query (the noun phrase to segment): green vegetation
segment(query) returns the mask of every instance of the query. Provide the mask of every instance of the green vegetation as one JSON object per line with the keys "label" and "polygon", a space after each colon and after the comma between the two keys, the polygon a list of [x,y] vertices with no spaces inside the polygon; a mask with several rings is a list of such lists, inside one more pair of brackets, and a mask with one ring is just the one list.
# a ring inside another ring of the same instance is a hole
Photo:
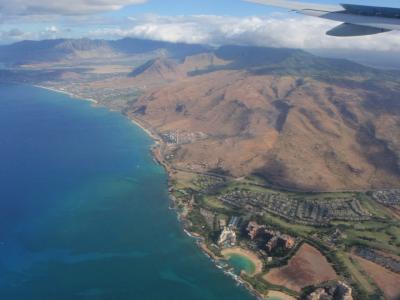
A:
{"label": "green vegetation", "polygon": [[314,227],[310,226],[293,223],[291,223],[285,220],[270,213],[264,213],[263,216],[263,222],[272,226],[279,230],[281,230],[295,236],[307,237],[317,230]]}
{"label": "green vegetation", "polygon": [[355,261],[353,260],[349,254],[342,251],[338,251],[337,254],[336,254],[339,260],[345,267],[351,279],[364,289],[367,294],[369,294],[373,293],[376,289],[376,288],[368,279],[363,272],[361,272],[359,267]]}
{"label": "green vegetation", "polygon": [[210,231],[206,224],[204,217],[201,215],[197,209],[195,209],[191,211],[188,216],[188,219],[191,223],[190,230],[193,232],[195,232],[202,235],[203,236],[208,236],[209,231]]}
{"label": "green vegetation", "polygon": [[400,223],[393,220],[387,219],[385,220],[374,220],[356,223],[346,222],[333,222],[332,225],[341,229],[343,233],[343,238],[342,243],[348,250],[353,246],[360,245],[393,253],[400,256]]}
{"label": "green vegetation", "polygon": [[370,212],[373,212],[375,218],[385,219],[390,218],[391,218],[391,215],[387,212],[386,208],[383,207],[369,196],[366,194],[360,193],[359,196],[360,202],[364,209],[365,209]]}
{"label": "green vegetation", "polygon": [[241,277],[247,282],[257,291],[260,293],[265,294],[269,291],[273,290],[275,291],[279,291],[285,293],[294,297],[298,297],[299,295],[295,292],[282,286],[274,285],[266,281],[262,278],[262,275],[253,276],[249,276],[245,274],[242,274]]}
{"label": "green vegetation", "polygon": [[202,197],[202,203],[208,208],[213,209],[217,211],[232,212],[233,214],[233,210],[225,205],[223,205],[225,204],[216,198],[217,197],[211,196],[204,196],[206,197]]}
{"label": "green vegetation", "polygon": [[[190,229],[202,235],[211,251],[218,253],[218,247],[214,246],[222,229],[217,226],[211,226],[207,216],[212,215],[216,221],[211,225],[216,224],[221,220],[227,221],[233,216],[241,217],[242,220],[253,220],[260,224],[264,224],[270,228],[299,238],[317,248],[333,266],[339,276],[352,286],[355,299],[378,299],[382,293],[376,285],[365,273],[352,257],[351,250],[356,246],[361,246],[400,255],[400,223],[393,216],[387,208],[376,202],[366,193],[353,192],[339,193],[298,193],[274,190],[262,186],[260,182],[253,184],[248,178],[238,181],[227,181],[217,177],[197,176],[187,181],[183,187],[181,182],[179,187],[182,191],[172,192],[177,199],[188,199],[193,192],[195,202],[188,216],[191,225]],[[369,217],[360,221],[346,220],[333,220],[318,225],[314,224],[305,224],[296,219],[297,214],[291,219],[262,208],[263,202],[252,201],[241,204],[240,199],[242,194],[251,200],[254,195],[272,195],[300,203],[308,201],[312,203],[328,203],[358,201],[360,208]],[[262,277],[269,269],[286,265],[290,258],[295,254],[301,243],[280,258],[276,257],[271,261],[264,257],[264,272],[254,277],[242,274],[243,279],[260,293],[265,293],[269,290],[281,291],[290,295],[297,296],[294,292],[282,287],[269,284]],[[234,195],[232,202],[220,197],[230,193]],[[247,238],[239,233],[239,240]],[[205,209],[206,213],[200,211]]]}

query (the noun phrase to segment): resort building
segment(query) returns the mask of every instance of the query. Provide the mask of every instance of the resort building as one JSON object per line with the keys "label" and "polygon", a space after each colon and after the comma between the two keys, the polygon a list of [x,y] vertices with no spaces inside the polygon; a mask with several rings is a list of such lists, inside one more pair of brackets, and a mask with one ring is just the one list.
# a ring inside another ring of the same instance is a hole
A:
{"label": "resort building", "polygon": [[266,249],[269,253],[273,251],[278,245],[279,238],[276,236],[273,237],[268,241],[266,245]]}
{"label": "resort building", "polygon": [[248,235],[254,245],[258,244],[261,250],[266,250],[269,254],[277,248],[281,248],[285,250],[292,249],[296,243],[296,239],[291,236],[286,234],[282,234],[278,231],[272,229],[268,229],[265,225],[260,225],[256,222],[252,221],[248,223],[247,230]]}
{"label": "resort building", "polygon": [[249,236],[252,241],[256,239],[258,235],[264,231],[265,230],[265,226],[260,225],[256,222],[252,221],[250,221],[247,227],[247,231]]}
{"label": "resort building", "polygon": [[218,245],[223,247],[225,248],[232,247],[236,245],[237,239],[236,234],[234,230],[228,226],[229,227],[225,227],[220,235],[218,242]]}
{"label": "resort building", "polygon": [[229,225],[228,223],[228,227],[232,228],[233,229],[237,229],[239,222],[239,218],[235,216],[233,216],[230,220]]}

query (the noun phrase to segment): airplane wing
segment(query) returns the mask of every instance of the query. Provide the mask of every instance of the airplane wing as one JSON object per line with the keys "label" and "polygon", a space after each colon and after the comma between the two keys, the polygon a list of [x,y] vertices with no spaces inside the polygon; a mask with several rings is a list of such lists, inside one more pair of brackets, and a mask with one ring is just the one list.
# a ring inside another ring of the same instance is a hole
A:
{"label": "airplane wing", "polygon": [[344,23],[328,31],[327,34],[333,36],[359,36],[375,34],[396,30],[400,30],[400,8],[377,7],[371,6],[347,4],[333,5],[329,5],[281,0],[246,0],[246,1],[265,5],[279,7],[289,9],[305,15],[323,18],[335,21]]}
{"label": "airplane wing", "polygon": [[329,12],[333,12],[344,8],[340,7],[342,6],[330,5],[326,5],[311,3],[300,2],[281,0],[246,0],[247,2],[251,2],[265,5],[277,7],[284,8],[297,11],[306,10],[312,10]]}

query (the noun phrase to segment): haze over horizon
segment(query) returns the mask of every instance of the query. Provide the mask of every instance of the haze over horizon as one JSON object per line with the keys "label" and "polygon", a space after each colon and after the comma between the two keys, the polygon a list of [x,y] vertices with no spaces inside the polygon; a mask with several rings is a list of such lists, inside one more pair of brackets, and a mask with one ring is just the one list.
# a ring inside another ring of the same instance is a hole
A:
{"label": "haze over horizon", "polygon": [[[216,45],[233,44],[311,49],[325,49],[356,50],[380,52],[396,52],[400,50],[400,33],[391,32],[376,36],[341,39],[338,44],[338,38],[325,36],[325,32],[337,23],[298,15],[287,11],[238,0],[203,1],[193,0],[180,1],[176,0],[129,0],[107,1],[59,1],[55,3],[51,1],[34,1],[20,0],[16,2],[0,0],[0,44],[8,44],[23,40],[36,40],[60,38],[89,38],[114,39],[130,37],[159,40],[171,42],[180,42]],[[358,1],[352,0],[347,2],[370,5],[389,6],[395,7],[399,5],[398,1],[391,0],[381,1]],[[315,0],[319,3],[338,3],[335,1]]]}

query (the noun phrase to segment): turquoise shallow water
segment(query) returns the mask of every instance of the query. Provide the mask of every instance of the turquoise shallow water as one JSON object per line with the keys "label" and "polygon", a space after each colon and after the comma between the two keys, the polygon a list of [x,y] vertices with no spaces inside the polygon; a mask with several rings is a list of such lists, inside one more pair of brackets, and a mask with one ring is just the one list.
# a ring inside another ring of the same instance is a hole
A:
{"label": "turquoise shallow water", "polygon": [[255,270],[255,266],[253,262],[244,256],[235,254],[231,254],[233,255],[230,255],[228,261],[230,265],[234,268],[235,273],[239,275],[242,272],[240,271],[244,271],[248,274],[252,274]]}
{"label": "turquoise shallow water", "polygon": [[28,86],[0,85],[0,299],[8,300],[137,299],[254,299],[242,288],[236,286],[232,279],[226,276],[203,255],[192,240],[184,234],[176,218],[175,212],[168,210],[167,179],[163,169],[154,163],[149,152],[151,140],[128,120],[103,108],[93,108],[87,102],[73,100],[67,96]]}

